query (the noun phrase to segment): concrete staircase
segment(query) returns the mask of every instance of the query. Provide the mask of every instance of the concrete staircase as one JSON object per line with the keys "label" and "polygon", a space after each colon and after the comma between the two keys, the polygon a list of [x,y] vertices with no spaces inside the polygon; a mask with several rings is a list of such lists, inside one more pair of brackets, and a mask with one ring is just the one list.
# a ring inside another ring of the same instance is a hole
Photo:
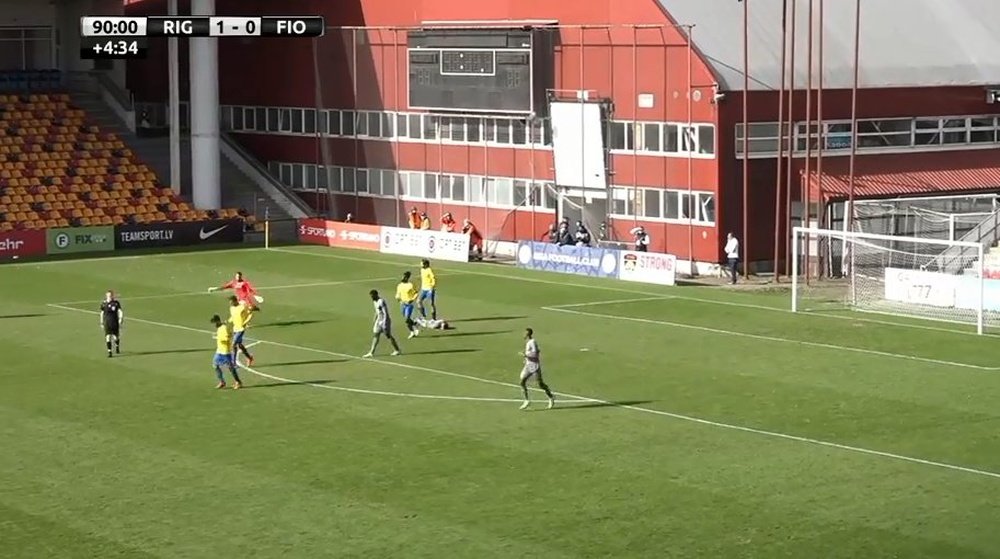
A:
{"label": "concrete staircase", "polygon": [[[115,133],[130,147],[137,157],[157,174],[163,184],[170,183],[170,152],[169,137],[141,137],[131,132],[119,118],[103,101],[97,94],[73,93],[72,100],[75,104],[86,111],[90,119],[104,130]],[[225,208],[241,208],[256,216],[258,220],[263,219],[266,211],[272,220],[290,219],[289,215],[226,157],[221,157],[220,180],[222,185],[222,203]],[[191,175],[191,153],[190,144],[186,136],[181,137],[181,194],[190,200],[192,184]]]}

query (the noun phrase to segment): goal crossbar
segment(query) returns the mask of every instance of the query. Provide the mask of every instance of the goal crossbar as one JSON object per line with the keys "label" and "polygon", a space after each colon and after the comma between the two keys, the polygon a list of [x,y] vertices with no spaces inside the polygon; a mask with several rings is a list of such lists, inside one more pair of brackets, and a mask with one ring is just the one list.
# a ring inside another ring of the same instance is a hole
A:
{"label": "goal crossbar", "polygon": [[[803,241],[812,238],[843,242],[845,277],[850,280],[849,304],[852,309],[921,319],[974,324],[979,334],[984,332],[986,297],[986,278],[983,272],[986,246],[978,242],[906,237],[798,226],[793,228],[791,254],[792,312],[800,312],[799,301],[802,290],[800,279],[800,261]],[[957,249],[964,254],[965,266],[949,273],[934,265],[939,258],[918,251],[920,245]],[[997,318],[1000,307],[991,302],[991,321]],[[906,263],[899,264],[899,254],[911,257]],[[915,247],[913,252],[897,249],[899,245]]]}

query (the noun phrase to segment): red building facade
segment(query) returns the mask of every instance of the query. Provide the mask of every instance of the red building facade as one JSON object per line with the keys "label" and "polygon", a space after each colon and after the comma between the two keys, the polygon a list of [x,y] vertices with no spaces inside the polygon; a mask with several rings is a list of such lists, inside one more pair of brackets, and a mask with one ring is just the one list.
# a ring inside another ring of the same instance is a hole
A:
{"label": "red building facade", "polygon": [[[355,0],[336,3],[298,0],[284,2],[217,0],[219,15],[320,14],[331,28],[321,39],[227,39],[219,42],[222,124],[288,185],[335,218],[351,211],[359,220],[401,224],[411,206],[427,212],[434,221],[444,212],[472,219],[493,238],[510,240],[540,237],[559,214],[594,206],[618,239],[627,239],[630,228],[642,224],[652,236],[654,249],[701,262],[719,262],[726,231],[741,232],[747,215],[749,260],[768,260],[773,250],[777,207],[780,240],[788,237],[784,196],[797,206],[807,192],[835,200],[838,192],[820,192],[816,178],[804,177],[805,154],[795,150],[790,163],[777,157],[777,140],[766,133],[770,124],[777,134],[779,93],[764,79],[748,93],[751,144],[748,189],[744,206],[742,151],[743,85],[725,80],[724,62],[712,50],[741,36],[709,27],[714,19],[683,9],[671,13],[671,0],[599,0],[574,4],[549,0],[503,0],[473,4],[434,0],[401,3],[390,0]],[[547,26],[557,30],[552,88],[561,95],[607,100],[608,187],[605,192],[563,192],[555,182],[551,130],[545,119],[466,113],[433,114],[408,107],[407,30],[456,24],[469,25]],[[858,118],[901,128],[896,138],[858,120],[859,156],[868,159],[865,169],[889,168],[904,174],[927,151],[951,151],[947,164],[956,168],[984,165],[984,151],[1000,147],[996,105],[986,105],[983,85],[891,87],[886,83],[859,91]],[[166,88],[165,44],[151,44],[151,59],[128,67],[129,87],[140,101],[162,102]],[[920,142],[920,120],[953,115],[965,118],[965,143]],[[824,121],[840,121],[851,118],[851,92],[840,79],[824,90]],[[784,96],[784,108],[791,106],[795,147],[805,143],[806,79],[799,76],[794,96]],[[828,142],[825,167],[841,174],[846,151]],[[129,14],[163,14],[165,1],[151,0],[127,7]],[[986,142],[986,118],[992,116],[992,139]],[[782,168],[782,194],[778,194],[778,168]],[[909,141],[903,141],[902,127],[909,126]],[[699,41],[702,26],[711,40]],[[831,123],[829,137],[841,130]],[[862,150],[864,133],[872,139]]]}

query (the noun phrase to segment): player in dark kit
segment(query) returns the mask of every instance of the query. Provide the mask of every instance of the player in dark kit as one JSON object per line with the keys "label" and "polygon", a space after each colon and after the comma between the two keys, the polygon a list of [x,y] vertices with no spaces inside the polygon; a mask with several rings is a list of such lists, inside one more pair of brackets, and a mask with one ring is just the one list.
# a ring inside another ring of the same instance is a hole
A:
{"label": "player in dark kit", "polygon": [[124,315],[121,303],[115,297],[113,291],[108,290],[105,295],[105,298],[100,307],[101,316],[100,322],[105,334],[107,353],[109,358],[113,356],[112,347],[114,343],[114,353],[120,353],[120,331],[124,321]]}

